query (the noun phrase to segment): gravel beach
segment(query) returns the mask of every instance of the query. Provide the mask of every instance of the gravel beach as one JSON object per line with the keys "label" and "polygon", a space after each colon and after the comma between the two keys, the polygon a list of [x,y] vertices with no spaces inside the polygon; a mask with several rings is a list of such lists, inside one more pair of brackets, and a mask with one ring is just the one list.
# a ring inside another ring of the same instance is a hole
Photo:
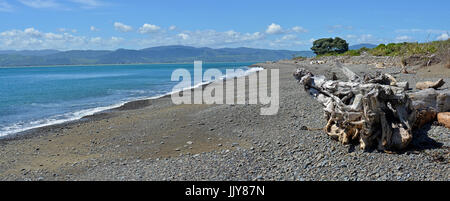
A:
{"label": "gravel beach", "polygon": [[[357,145],[343,145],[327,136],[321,129],[325,124],[321,105],[307,94],[291,75],[296,68],[305,67],[317,74],[328,74],[335,71],[339,79],[344,77],[338,68],[327,65],[311,65],[307,62],[283,61],[285,62],[254,64],[267,69],[280,69],[280,107],[277,115],[260,116],[261,105],[173,105],[170,96],[157,99],[132,102],[119,108],[103,112],[69,123],[35,129],[0,140],[0,180],[297,180],[301,181],[316,180],[324,181],[333,180],[441,180],[450,181],[449,157],[450,129],[435,125],[426,126],[416,133],[410,146],[402,152],[390,154],[376,151],[361,151]],[[416,74],[395,74],[398,81],[408,81],[413,89],[417,81],[444,79],[447,83],[441,88],[450,88],[449,70],[435,73],[418,69]],[[373,72],[377,70],[384,72],[398,72],[400,68],[375,69],[372,65],[346,65],[356,73]]]}

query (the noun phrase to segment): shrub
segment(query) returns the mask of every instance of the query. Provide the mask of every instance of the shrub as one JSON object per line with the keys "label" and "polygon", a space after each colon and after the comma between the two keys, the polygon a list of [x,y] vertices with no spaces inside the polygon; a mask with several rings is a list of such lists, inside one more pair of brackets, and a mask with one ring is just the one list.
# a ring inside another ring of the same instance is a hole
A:
{"label": "shrub", "polygon": [[348,49],[348,43],[344,40],[338,37],[334,38],[325,38],[319,39],[313,42],[313,47],[310,49],[317,55],[333,54],[337,53],[337,54],[341,53],[345,53]]}
{"label": "shrub", "polygon": [[[331,50],[327,52],[317,55],[318,58],[325,56],[360,56],[364,52],[368,53],[375,56],[397,56],[402,58],[403,62],[406,62],[406,58],[414,55],[418,55],[427,56],[436,55],[443,64],[448,68],[450,68],[450,39],[444,41],[436,41],[425,43],[416,43],[418,42],[410,43],[405,42],[403,43],[399,43],[379,44],[376,48],[370,49],[364,47],[360,49],[356,50],[348,50],[344,52],[339,52]],[[326,40],[328,44],[333,39],[330,38]],[[317,41],[322,40],[321,38]],[[428,57],[424,57],[425,59]]]}
{"label": "shrub", "polygon": [[435,53],[438,51],[438,45],[442,42],[436,41],[435,42],[429,43],[409,43],[403,42],[405,43],[391,43],[387,45],[383,44],[378,45],[377,47],[373,49],[368,51],[371,54],[375,56],[400,56],[423,55],[427,55]]}
{"label": "shrub", "polygon": [[361,50],[361,49],[357,50],[350,50],[342,54],[344,56],[360,56],[362,51]]}

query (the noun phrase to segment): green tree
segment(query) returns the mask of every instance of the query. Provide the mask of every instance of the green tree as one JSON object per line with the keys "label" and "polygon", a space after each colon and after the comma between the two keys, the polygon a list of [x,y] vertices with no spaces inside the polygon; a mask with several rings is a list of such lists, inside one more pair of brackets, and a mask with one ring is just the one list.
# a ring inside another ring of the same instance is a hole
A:
{"label": "green tree", "polygon": [[344,40],[338,37],[334,38],[325,38],[319,39],[313,42],[313,47],[310,49],[317,55],[321,55],[329,53],[343,53],[347,51],[348,51],[348,43]]}

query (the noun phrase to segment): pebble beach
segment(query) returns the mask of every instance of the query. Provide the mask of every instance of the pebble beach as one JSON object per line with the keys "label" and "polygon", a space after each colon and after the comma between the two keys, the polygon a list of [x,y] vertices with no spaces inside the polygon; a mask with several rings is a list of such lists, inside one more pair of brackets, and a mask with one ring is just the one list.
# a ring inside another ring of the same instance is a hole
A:
{"label": "pebble beach", "polygon": [[[306,93],[291,74],[299,67],[307,68],[316,74],[328,74],[335,71],[338,78],[344,78],[339,69],[328,64],[312,65],[307,62],[284,61],[254,64],[267,70],[279,68],[280,82],[280,106],[277,114],[268,116],[260,115],[260,110],[263,105],[242,104],[198,104],[173,105],[170,95],[157,99],[130,102],[120,107],[88,116],[76,121],[34,129],[12,136],[0,139],[0,180],[134,180],[201,180],[245,180],[344,181],[378,180],[383,181],[404,181],[415,180],[448,181],[450,177],[449,153],[450,139],[450,129],[434,124],[429,125],[416,132],[412,143],[407,149],[397,153],[386,153],[375,150],[369,151],[360,150],[357,144],[343,145],[327,136],[321,129],[326,124],[321,105]],[[416,74],[395,74],[398,81],[408,81],[413,89],[417,81],[444,79],[446,83],[442,88],[450,88],[450,79],[448,73],[440,73],[438,66],[434,71],[425,71],[418,69]],[[376,70],[389,73],[398,72],[400,68],[390,67],[381,69],[365,64],[348,64],[347,67],[357,73],[375,72]]]}

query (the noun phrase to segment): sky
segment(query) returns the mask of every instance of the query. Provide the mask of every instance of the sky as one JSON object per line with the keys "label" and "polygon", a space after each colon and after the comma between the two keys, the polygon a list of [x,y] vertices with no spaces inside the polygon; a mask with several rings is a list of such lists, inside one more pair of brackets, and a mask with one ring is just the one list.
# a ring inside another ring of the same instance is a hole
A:
{"label": "sky", "polygon": [[423,42],[448,39],[450,30],[450,1],[446,0],[388,0],[367,1],[353,0],[329,1],[271,0],[130,0],[0,0],[0,50],[32,50],[47,49],[68,50],[77,49],[112,50],[120,48],[137,49],[166,45],[182,45],[217,48],[232,47],[245,47],[271,49],[302,50],[309,50],[314,40],[327,37],[340,37],[348,41],[350,45],[365,43],[375,44],[397,42]]}

